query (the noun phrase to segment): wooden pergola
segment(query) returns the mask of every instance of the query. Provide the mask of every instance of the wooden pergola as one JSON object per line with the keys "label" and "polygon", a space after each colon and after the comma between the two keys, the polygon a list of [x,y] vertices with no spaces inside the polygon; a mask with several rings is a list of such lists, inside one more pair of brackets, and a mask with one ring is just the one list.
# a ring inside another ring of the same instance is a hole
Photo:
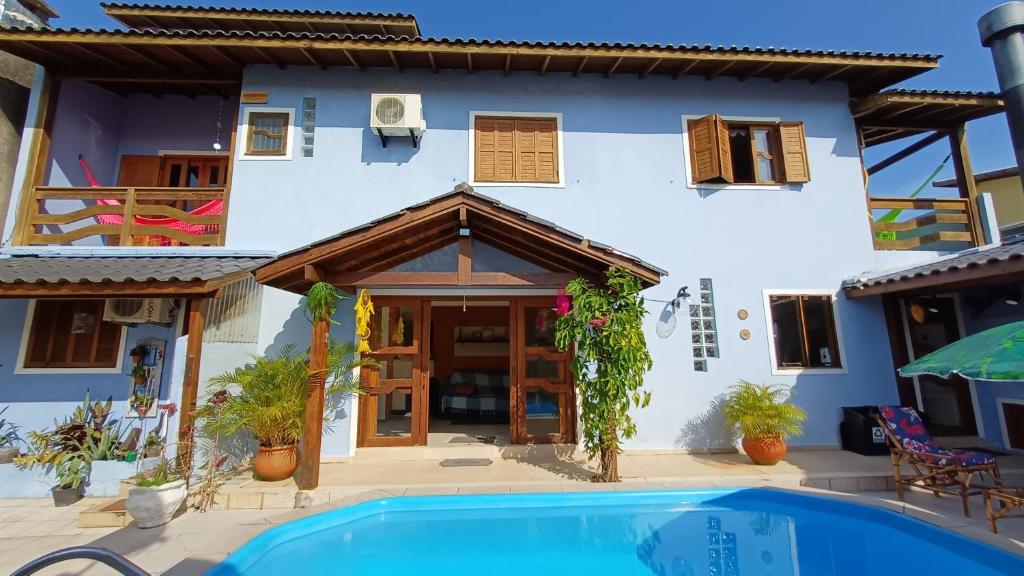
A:
{"label": "wooden pergola", "polygon": [[[932,243],[963,243],[968,245],[984,244],[984,232],[977,204],[978,196],[969,151],[966,130],[966,122],[1004,112],[1004,102],[998,95],[988,92],[967,92],[894,89],[852,101],[850,107],[857,129],[862,149],[919,136],[914,142],[865,169],[865,179],[942,140],[948,140],[960,199],[868,198],[869,215],[879,248],[911,249]],[[872,209],[905,210],[931,210],[929,214],[903,222],[875,222],[871,214]],[[877,233],[899,234],[923,231],[919,236],[903,240],[879,242]]]}
{"label": "wooden pergola", "polygon": [[[464,182],[449,193],[279,256],[254,272],[259,283],[303,295],[314,282],[326,281],[348,292],[365,287],[557,288],[580,276],[598,283],[603,281],[604,273],[611,266],[622,267],[637,276],[645,287],[656,285],[667,272],[637,258],[559,227],[552,223],[477,193]],[[301,489],[313,489],[318,483],[324,397],[323,375],[326,362],[328,320],[317,320],[313,322],[309,360],[310,378],[305,417],[305,426],[296,480]],[[544,272],[519,273],[473,271],[473,243],[475,239],[543,268]],[[457,257],[453,270],[433,272],[394,271],[395,266],[434,252],[457,243]]]}

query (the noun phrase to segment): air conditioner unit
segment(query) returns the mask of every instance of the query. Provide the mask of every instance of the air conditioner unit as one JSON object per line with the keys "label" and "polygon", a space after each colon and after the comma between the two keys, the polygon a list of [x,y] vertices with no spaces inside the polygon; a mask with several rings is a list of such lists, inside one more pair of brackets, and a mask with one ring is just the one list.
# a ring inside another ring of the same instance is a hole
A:
{"label": "air conditioner unit", "polygon": [[426,126],[422,112],[421,96],[417,94],[371,94],[371,110],[370,127],[381,139],[383,147],[387,147],[387,137],[400,136],[410,136],[413,141],[413,147],[417,146],[420,134],[425,130]]}
{"label": "air conditioner unit", "polygon": [[108,299],[105,304],[104,315],[104,321],[126,324],[147,323],[170,323],[172,319],[173,305],[172,300],[151,298],[124,298],[120,299]]}

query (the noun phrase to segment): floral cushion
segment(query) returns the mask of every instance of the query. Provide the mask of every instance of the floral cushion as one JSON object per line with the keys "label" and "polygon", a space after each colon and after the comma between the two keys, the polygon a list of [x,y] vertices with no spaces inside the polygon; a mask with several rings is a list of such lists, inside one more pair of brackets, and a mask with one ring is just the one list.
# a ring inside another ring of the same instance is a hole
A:
{"label": "floral cushion", "polygon": [[922,460],[931,464],[941,466],[959,464],[966,466],[975,466],[995,463],[995,457],[987,453],[967,450],[945,449],[939,446],[926,430],[920,416],[915,409],[909,407],[889,406],[880,406],[879,410],[887,426],[899,440],[903,449],[919,453]]}

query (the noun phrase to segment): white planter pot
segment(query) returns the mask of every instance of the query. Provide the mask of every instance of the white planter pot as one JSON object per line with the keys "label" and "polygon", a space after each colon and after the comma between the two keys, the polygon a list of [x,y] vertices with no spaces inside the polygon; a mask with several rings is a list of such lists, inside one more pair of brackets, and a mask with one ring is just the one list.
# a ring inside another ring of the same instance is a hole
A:
{"label": "white planter pot", "polygon": [[129,489],[129,494],[126,504],[127,510],[139,528],[149,528],[159,526],[169,522],[184,500],[187,493],[186,485],[184,480],[178,480],[163,485],[151,487],[140,487],[136,486]]}

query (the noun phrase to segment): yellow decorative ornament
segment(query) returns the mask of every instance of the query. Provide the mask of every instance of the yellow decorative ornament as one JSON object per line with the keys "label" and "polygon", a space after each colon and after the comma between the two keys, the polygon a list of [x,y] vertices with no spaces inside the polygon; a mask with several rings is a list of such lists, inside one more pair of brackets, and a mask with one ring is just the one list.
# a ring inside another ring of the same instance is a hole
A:
{"label": "yellow decorative ornament", "polygon": [[357,352],[362,353],[369,353],[372,351],[369,343],[370,333],[370,324],[371,318],[374,313],[374,307],[368,289],[361,290],[354,307],[355,315],[356,334],[359,340]]}
{"label": "yellow decorative ornament", "polygon": [[401,345],[404,341],[404,322],[400,314],[396,323],[394,336],[393,334],[392,339],[393,344],[397,345]]}

